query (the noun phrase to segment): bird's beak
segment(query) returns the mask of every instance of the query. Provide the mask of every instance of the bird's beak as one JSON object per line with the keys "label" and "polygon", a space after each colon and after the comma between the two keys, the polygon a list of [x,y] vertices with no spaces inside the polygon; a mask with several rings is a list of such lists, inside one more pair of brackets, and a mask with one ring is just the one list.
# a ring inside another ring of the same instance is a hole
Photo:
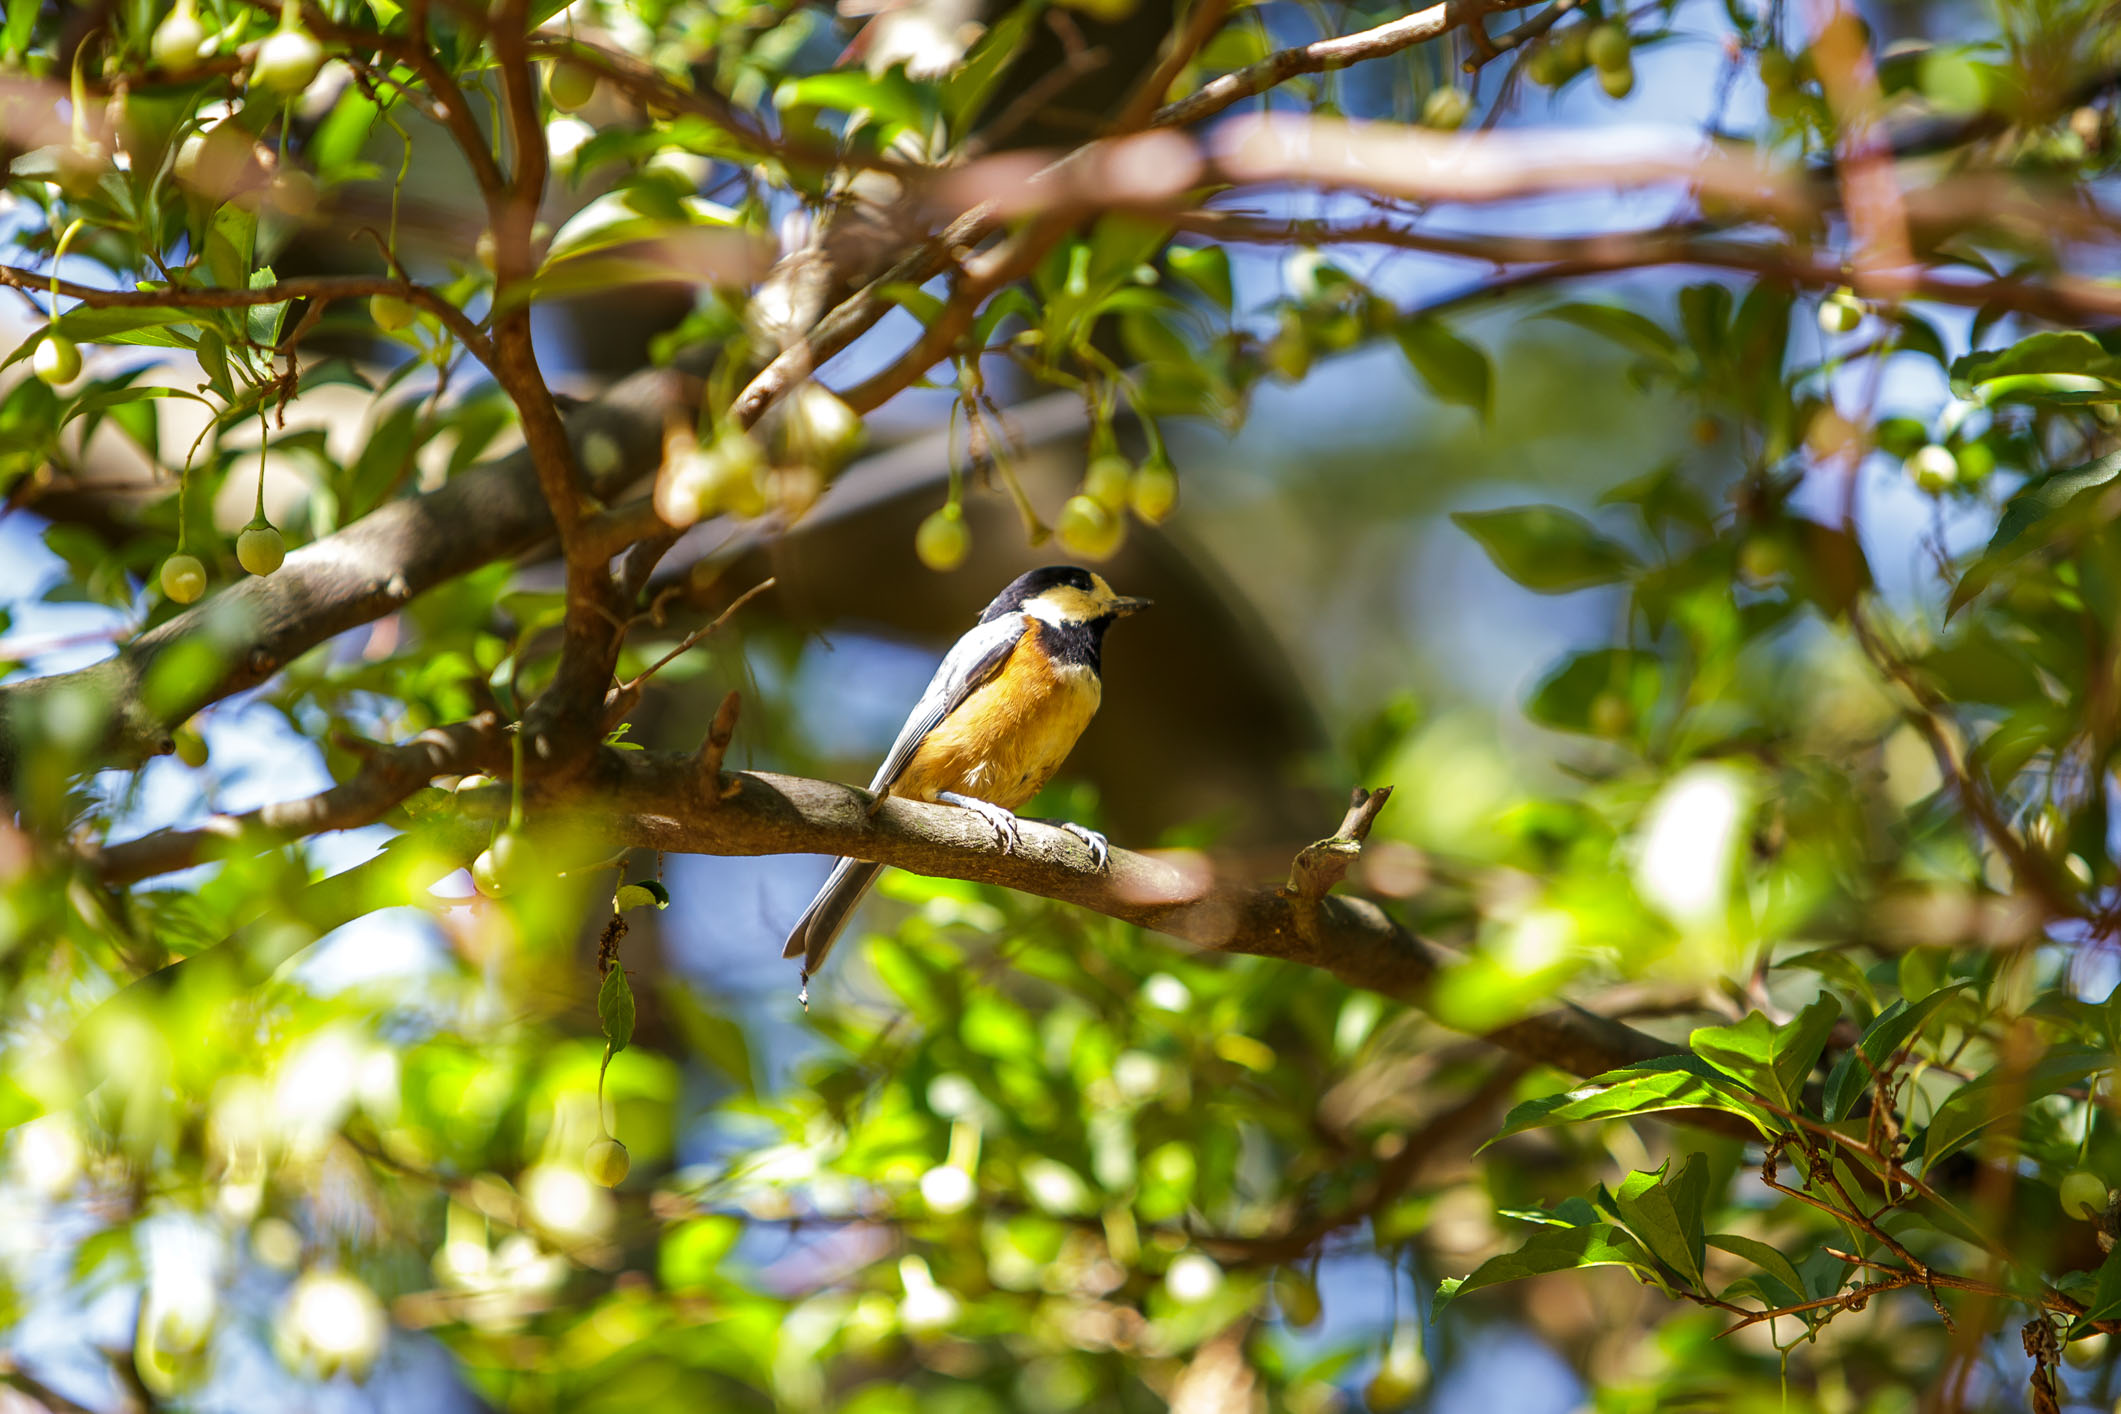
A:
{"label": "bird's beak", "polygon": [[1145,598],[1123,597],[1116,596],[1108,604],[1108,612],[1116,617],[1123,617],[1151,607],[1153,601]]}

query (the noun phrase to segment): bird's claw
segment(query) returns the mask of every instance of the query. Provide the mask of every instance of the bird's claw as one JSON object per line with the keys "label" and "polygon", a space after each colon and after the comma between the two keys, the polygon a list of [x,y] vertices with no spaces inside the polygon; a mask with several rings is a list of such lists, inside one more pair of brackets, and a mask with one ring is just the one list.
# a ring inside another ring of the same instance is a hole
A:
{"label": "bird's claw", "polygon": [[1006,854],[1015,853],[1020,842],[1020,832],[1016,816],[1010,811],[986,801],[952,792],[940,792],[936,799],[970,811],[981,818],[995,833],[1002,852]]}
{"label": "bird's claw", "polygon": [[1101,872],[1108,868],[1110,851],[1107,837],[1099,832],[1071,822],[1061,822],[1059,828],[1081,840],[1089,850],[1092,856],[1094,869]]}

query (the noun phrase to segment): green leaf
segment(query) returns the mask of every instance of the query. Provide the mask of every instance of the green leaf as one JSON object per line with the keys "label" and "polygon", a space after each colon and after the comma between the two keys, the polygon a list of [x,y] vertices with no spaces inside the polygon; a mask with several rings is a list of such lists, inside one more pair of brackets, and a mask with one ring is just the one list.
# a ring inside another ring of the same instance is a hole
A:
{"label": "green leaf", "polygon": [[1480,543],[1500,570],[1519,584],[1540,593],[1558,594],[1622,581],[1642,567],[1639,558],[1624,545],[1600,534],[1583,516],[1553,505],[1533,505],[1489,511],[1453,513],[1452,520]]}
{"label": "green leaf", "polygon": [[1091,229],[1088,239],[1090,261],[1087,273],[1093,297],[1099,298],[1123,281],[1130,279],[1137,268],[1153,259],[1169,240],[1172,228],[1168,223],[1151,216],[1129,212],[1117,212],[1103,215]]}
{"label": "green leaf", "polygon": [[659,883],[646,881],[621,885],[615,892],[613,906],[615,912],[622,912],[642,907],[652,907],[660,909],[668,906],[669,899],[667,891]]}
{"label": "green leaf", "polygon": [[2121,373],[2121,363],[2095,337],[2078,329],[2035,333],[2005,349],[1976,351],[1954,360],[1948,372],[1955,395],[1974,400],[1981,384],[2003,377],[2052,374],[2079,375],[2110,380]]}
{"label": "green leaf", "polygon": [[1539,682],[1527,701],[1525,711],[1532,720],[1559,730],[1608,734],[1596,708],[1601,697],[1611,696],[1626,706],[1631,720],[1641,720],[1656,704],[1663,682],[1663,662],[1656,654],[1634,649],[1610,648],[1573,653]]}
{"label": "green leaf", "polygon": [[1021,285],[1011,285],[987,303],[974,323],[970,342],[972,347],[985,348],[992,343],[996,331],[1005,318],[1014,315],[1031,327],[1037,327],[1041,319],[1037,304]]}
{"label": "green leaf", "polygon": [[783,111],[793,108],[825,108],[852,114],[867,113],[886,128],[919,127],[926,121],[929,109],[929,89],[908,79],[902,68],[894,68],[881,75],[872,75],[858,68],[834,70],[783,80],[773,94],[774,105]]}
{"label": "green leaf", "polygon": [[1412,366],[1439,400],[1472,408],[1485,420],[1490,414],[1492,376],[1490,362],[1483,350],[1455,333],[1439,319],[1426,315],[1400,322],[1394,330],[1401,349]]}
{"label": "green leaf", "polygon": [[748,1095],[756,1094],[756,1069],[744,1027],[738,1021],[709,1006],[697,990],[681,983],[667,982],[658,991],[658,999],[684,1039],[688,1052],[712,1065]]}
{"label": "green leaf", "polygon": [[[252,342],[270,348],[278,343],[285,316],[291,302],[281,301],[270,304],[250,306],[245,313],[245,330]],[[251,274],[248,288],[263,289],[275,283],[277,278],[270,266],[255,269]]]}
{"label": "green leaf", "polygon": [[1543,311],[1541,317],[1560,320],[1598,335],[1658,363],[1669,365],[1677,355],[1677,342],[1669,332],[1642,314],[1620,306],[1595,303],[1570,303]]}
{"label": "green leaf", "polygon": [[2121,450],[2084,464],[2031,477],[2007,503],[1986,550],[1991,554],[2017,541],[2056,512],[2078,501],[2088,490],[2107,485],[2121,475]]}
{"label": "green leaf", "polygon": [[6,6],[5,28],[0,31],[0,40],[5,42],[0,51],[12,65],[25,54],[34,23],[43,6],[30,0],[14,0]]}
{"label": "green leaf", "polygon": [[932,326],[945,309],[943,299],[912,283],[903,281],[883,284],[876,289],[878,296],[901,306],[924,326]]}
{"label": "green leaf", "polygon": [[1961,701],[2009,706],[2042,699],[2047,695],[2033,664],[2015,645],[1999,637],[1991,625],[1975,621],[1953,639],[1913,659],[1912,665],[1934,680],[1947,697]]}
{"label": "green leaf", "polygon": [[1947,615],[1957,612],[2024,560],[2112,520],[2121,488],[2115,481],[2121,474],[2121,450],[2091,462],[2031,478],[2006,505],[1988,545],[1963,574],[1947,603]]}
{"label": "green leaf", "polygon": [[1717,282],[1699,282],[1682,288],[1678,297],[1682,328],[1695,351],[1706,361],[1723,353],[1726,340],[1726,329],[1730,321],[1732,302],[1729,288]]}
{"label": "green leaf", "polygon": [[2068,1046],[2055,1048],[2025,1070],[2000,1064],[1946,1097],[1918,1141],[1926,1173],[1993,1123],[2024,1110],[2027,1105],[2113,1065],[2114,1056],[2102,1048]]}
{"label": "green leaf", "polygon": [[1130,310],[1120,316],[1120,329],[1122,341],[1130,356],[1142,365],[1187,368],[1198,362],[1190,344],[1172,320],[1162,315],[1134,310]]}
{"label": "green leaf", "polygon": [[1436,1308],[1439,1312],[1448,1301],[1482,1288],[1557,1271],[1612,1265],[1627,1267],[1645,1282],[1663,1286],[1650,1257],[1638,1241],[1622,1228],[1607,1223],[1588,1227],[1544,1227],[1516,1251],[1492,1258],[1465,1278],[1440,1284]]}
{"label": "green leaf", "polygon": [[197,353],[201,369],[213,391],[226,403],[231,403],[236,399],[228,363],[226,344],[221,335],[214,329],[206,328],[201,331],[197,347]]}
{"label": "green leaf", "polygon": [[197,340],[193,334],[176,332],[171,326],[195,325],[200,317],[197,312],[162,306],[93,309],[78,305],[64,314],[57,323],[62,333],[78,342],[173,347],[192,347]]}
{"label": "green leaf", "polygon": [[1801,1106],[1804,1081],[1817,1063],[1842,1007],[1837,995],[1823,991],[1791,1021],[1778,1027],[1757,1010],[1734,1026],[1697,1028],[1689,1038],[1690,1049],[1708,1063],[1795,1113]]}
{"label": "green leaf", "polygon": [[1033,23],[1045,13],[1045,7],[1035,2],[1012,6],[971,46],[961,64],[943,83],[937,93],[942,113],[954,132],[961,130],[967,123],[979,117],[1029,35]]}
{"label": "green leaf", "polygon": [[1667,462],[1647,473],[1616,486],[1599,498],[1598,505],[1628,505],[1634,507],[1647,528],[1654,533],[1669,525],[1679,525],[1706,535],[1714,534],[1715,516],[1702,493],[1684,479],[1679,460]]}
{"label": "green leaf", "polygon": [[1690,1108],[1716,1109],[1747,1116],[1765,1135],[1772,1125],[1745,1090],[1703,1060],[1689,1054],[1656,1058],[1604,1073],[1562,1093],[1523,1102],[1509,1112],[1500,1131],[1488,1141],[1489,1145],[1526,1130],[1567,1123]]}
{"label": "green leaf", "polygon": [[1751,1262],[1788,1291],[1788,1298],[1776,1304],[1796,1304],[1804,1299],[1805,1285],[1794,1264],[1776,1247],[1760,1240],[1736,1234],[1716,1234],[1705,1237],[1706,1245],[1725,1251]]}
{"label": "green leaf", "polygon": [[421,399],[405,398],[392,405],[373,426],[353,461],[345,467],[339,490],[342,514],[348,521],[366,514],[409,474],[418,445]]}
{"label": "green leaf", "polygon": [[1923,997],[1911,1006],[1901,998],[1878,1014],[1853,1047],[1843,1054],[1828,1076],[1824,1090],[1823,1115],[1831,1123],[1847,1117],[1861,1095],[1870,1089],[1874,1072],[1881,1070],[1922,1026],[1963,984],[1956,982]]}
{"label": "green leaf", "polygon": [[1589,1200],[1580,1196],[1570,1196],[1552,1210],[1532,1209],[1528,1210],[1498,1209],[1498,1215],[1537,1224],[1564,1227],[1579,1227],[1595,1225],[1606,1220]]}
{"label": "green leaf", "polygon": [[2068,1338],[2075,1339],[2079,1333],[2089,1330],[2095,1322],[2121,1319],[2121,1247],[2108,1254],[2096,1272],[2090,1296],[2085,1299],[2086,1310],[2073,1322]]}
{"label": "green leaf", "polygon": [[1704,1257],[1703,1213],[1708,1181],[1706,1156],[1698,1152],[1689,1155],[1677,1173],[1670,1173],[1670,1160],[1656,1171],[1634,1171],[1623,1182],[1614,1199],[1626,1227],[1662,1262],[1683,1277],[1690,1288],[1701,1288]]}
{"label": "green leaf", "polygon": [[1205,295],[1226,313],[1234,308],[1234,289],[1228,252],[1220,246],[1187,247],[1174,245],[1167,250],[1165,260],[1172,272]]}
{"label": "green leaf", "polygon": [[574,258],[699,229],[733,231],[738,224],[735,211],[702,198],[681,195],[670,182],[643,178],[601,195],[578,210],[556,232],[548,248],[546,272]]}
{"label": "green leaf", "polygon": [[636,1017],[635,1001],[623,968],[614,964],[606,974],[597,996],[597,1011],[611,1056],[624,1051],[633,1036]]}

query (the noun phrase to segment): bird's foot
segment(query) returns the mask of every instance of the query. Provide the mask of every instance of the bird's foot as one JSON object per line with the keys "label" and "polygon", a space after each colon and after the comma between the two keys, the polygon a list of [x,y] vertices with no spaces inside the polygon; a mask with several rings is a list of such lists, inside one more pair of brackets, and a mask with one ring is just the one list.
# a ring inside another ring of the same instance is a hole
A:
{"label": "bird's foot", "polygon": [[944,791],[937,793],[936,800],[969,810],[980,817],[993,830],[1004,853],[1014,853],[1021,839],[1017,818],[1011,811],[977,798],[954,792]]}
{"label": "bird's foot", "polygon": [[1099,832],[1071,822],[1060,822],[1058,828],[1080,839],[1091,852],[1094,869],[1101,872],[1107,869],[1109,862],[1109,844],[1106,836]]}

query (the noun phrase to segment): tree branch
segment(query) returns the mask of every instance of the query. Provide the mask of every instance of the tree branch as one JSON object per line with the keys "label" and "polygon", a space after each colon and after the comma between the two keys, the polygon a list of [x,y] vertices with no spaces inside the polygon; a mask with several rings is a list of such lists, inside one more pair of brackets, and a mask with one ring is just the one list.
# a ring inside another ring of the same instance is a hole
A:
{"label": "tree branch", "polygon": [[270,805],[241,816],[217,815],[195,828],[160,830],[125,843],[84,851],[84,860],[105,885],[119,886],[191,867],[218,855],[254,854],[314,834],[371,824],[435,777],[504,767],[510,757],[499,717],[489,712],[467,722],[436,728],[374,755],[351,780],[308,798]]}
{"label": "tree branch", "polygon": [[[1550,264],[1573,276],[1665,265],[1689,265],[1754,273],[1813,287],[1851,286],[1860,294],[1884,293],[1867,286],[1865,272],[1848,267],[1828,254],[1811,254],[1784,246],[1719,238],[1696,226],[1674,226],[1572,237],[1434,234],[1409,230],[1389,220],[1333,222],[1289,221],[1218,211],[1191,211],[1173,217],[1175,228],[1231,242],[1309,245],[1381,245],[1495,264]],[[2057,276],[2038,282],[2016,279],[1958,279],[1924,267],[1893,283],[1894,294],[1941,304],[1977,308],[1995,305],[2063,323],[2090,317],[2121,318],[2121,289],[2084,278]]]}
{"label": "tree branch", "polygon": [[[702,778],[693,758],[672,753],[599,751],[594,772],[552,805],[590,821],[599,848],[623,845],[727,856],[797,853],[849,855],[929,875],[993,884],[1075,905],[1213,950],[1281,959],[1327,970],[1344,983],[1421,1005],[1439,974],[1459,960],[1452,950],[1407,931],[1382,908],[1366,899],[1330,894],[1315,904],[1316,927],[1299,927],[1296,910],[1307,906],[1274,888],[1221,875],[1205,856],[1187,851],[1142,854],[1114,847],[1106,871],[1091,871],[1086,846],[1065,831],[1026,821],[1017,850],[1004,854],[983,822],[956,808],[890,798],[871,816],[869,794],[851,787],[776,774],[745,772]],[[1525,1058],[1587,1076],[1675,1051],[1673,1044],[1569,1004],[1498,1028],[1488,1038]]]}
{"label": "tree branch", "polygon": [[1257,96],[1295,77],[1341,68],[1366,60],[1389,56],[1492,13],[1522,8],[1535,0],[1448,0],[1357,34],[1326,39],[1276,52],[1247,67],[1216,78],[1191,95],[1157,109],[1146,124],[1153,127],[1188,125],[1220,112],[1246,98]]}
{"label": "tree branch", "polygon": [[[1459,960],[1453,951],[1407,930],[1374,902],[1344,895],[1304,898],[1221,873],[1207,857],[1191,850],[1143,854],[1113,847],[1106,870],[1093,870],[1083,842],[1058,828],[1026,820],[1018,846],[1005,854],[984,822],[960,809],[890,797],[871,815],[871,794],[848,786],[775,774],[718,770],[736,714],[731,693],[698,755],[597,748],[587,772],[528,783],[533,818],[583,824],[597,852],[625,846],[730,857],[793,853],[848,855],[929,875],[998,885],[1083,908],[1212,950],[1280,959],[1326,970],[1344,983],[1421,1005],[1440,974]],[[425,773],[452,774],[484,763],[499,737],[495,724],[475,721],[385,752],[354,782],[314,798],[189,831],[160,833],[103,849],[91,862],[107,882],[124,883],[195,864],[212,850],[261,850],[315,829],[347,828],[374,820],[414,792]],[[1674,1051],[1672,1044],[1569,1003],[1493,1030],[1487,1038],[1529,1060],[1586,1076]],[[506,813],[512,790],[498,785],[457,796],[455,803],[467,816]],[[1364,817],[1371,795],[1350,810],[1359,829]],[[444,833],[475,839],[480,830],[458,828]]]}

